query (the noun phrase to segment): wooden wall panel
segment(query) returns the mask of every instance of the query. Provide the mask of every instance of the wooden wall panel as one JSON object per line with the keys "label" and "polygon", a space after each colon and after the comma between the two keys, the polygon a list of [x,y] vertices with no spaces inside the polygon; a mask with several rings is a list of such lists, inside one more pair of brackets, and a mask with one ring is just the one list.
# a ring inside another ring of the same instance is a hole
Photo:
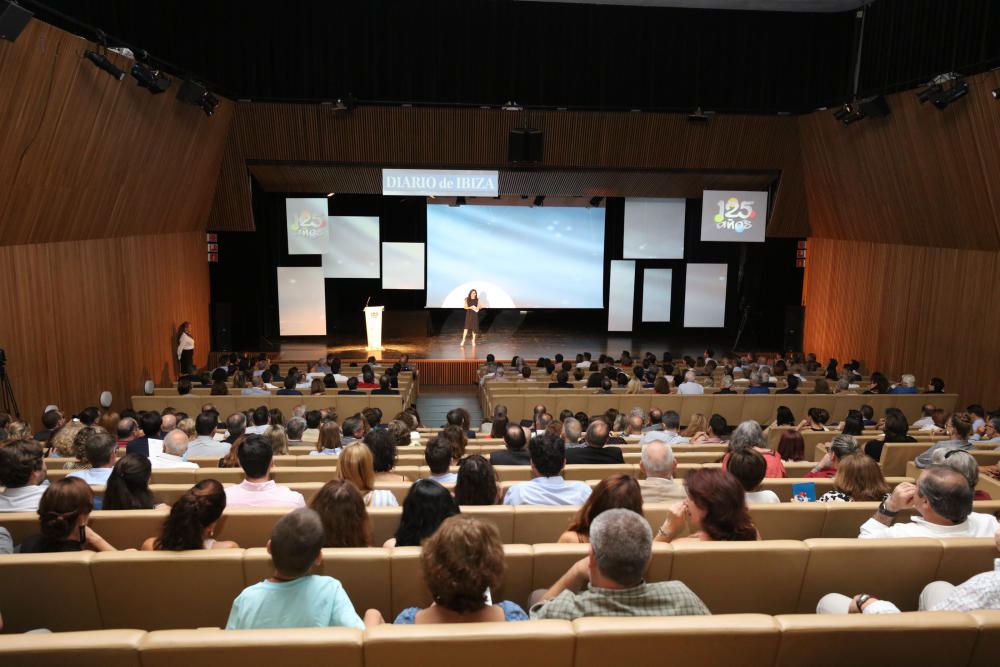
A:
{"label": "wooden wall panel", "polygon": [[508,130],[529,124],[545,131],[543,168],[568,168],[715,170],[730,173],[765,171],[781,171],[769,232],[776,236],[807,236],[808,220],[801,170],[797,119],[789,116],[718,116],[703,124],[691,123],[681,114],[557,111],[505,112],[498,109],[445,108],[361,107],[346,115],[320,105],[252,103],[238,105],[225,154],[208,228],[223,231],[253,230],[247,162],[345,162],[378,166],[507,167]]}
{"label": "wooden wall panel", "polygon": [[137,236],[108,239],[0,247],[0,283],[3,287],[4,315],[0,320],[0,345],[7,351],[9,375],[23,416],[39,429],[41,412],[46,404],[56,404],[71,413],[97,403],[101,390],[113,392],[115,409],[126,407],[130,396],[139,393],[146,378],[168,383],[175,376],[173,335],[182,320],[191,320],[197,346],[195,363],[206,363],[209,345],[208,307],[210,292],[203,232]]}
{"label": "wooden wall panel", "polygon": [[806,308],[803,349],[817,353],[823,361],[832,356],[843,362],[852,358],[863,360],[869,369],[880,370],[895,377],[904,372],[914,373],[923,385],[933,376],[944,378],[948,390],[960,393],[962,403],[981,402],[991,409],[1000,404],[1000,349],[997,345],[1000,314],[992,305],[994,292],[1000,281],[1000,253],[810,238],[808,252]]}
{"label": "wooden wall panel", "polygon": [[[199,109],[176,101],[177,79],[165,94],[152,96],[129,76],[118,82],[81,56],[92,44],[39,21],[32,21],[16,42],[0,41],[0,246],[187,231],[204,230],[232,117],[232,104],[224,99],[211,119]],[[131,61],[114,53],[108,55],[122,69],[129,69]]]}
{"label": "wooden wall panel", "polygon": [[847,127],[835,121],[829,112],[817,112],[800,118],[803,164],[812,236],[935,247],[987,250],[1000,250],[1000,105],[988,92],[1000,86],[1000,70],[969,78],[971,93],[940,112],[930,103],[920,104],[913,90],[888,97],[892,115],[882,119],[866,119]]}

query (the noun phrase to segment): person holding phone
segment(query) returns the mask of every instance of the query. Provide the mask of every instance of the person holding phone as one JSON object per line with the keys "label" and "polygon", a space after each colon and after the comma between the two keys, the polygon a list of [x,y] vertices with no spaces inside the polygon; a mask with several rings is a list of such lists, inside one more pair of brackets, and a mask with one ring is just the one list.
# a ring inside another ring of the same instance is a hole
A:
{"label": "person holding phone", "polygon": [[476,337],[479,332],[479,313],[482,309],[479,304],[478,293],[476,289],[472,289],[464,300],[465,318],[462,339],[460,346],[464,346],[467,335],[471,330],[472,334],[472,345],[476,345]]}
{"label": "person holding phone", "polygon": [[95,551],[116,551],[116,549],[87,525],[94,505],[93,494],[90,487],[84,480],[72,476],[52,482],[41,498],[38,509],[40,533],[26,537],[21,546],[21,553],[72,552],[87,549]]}

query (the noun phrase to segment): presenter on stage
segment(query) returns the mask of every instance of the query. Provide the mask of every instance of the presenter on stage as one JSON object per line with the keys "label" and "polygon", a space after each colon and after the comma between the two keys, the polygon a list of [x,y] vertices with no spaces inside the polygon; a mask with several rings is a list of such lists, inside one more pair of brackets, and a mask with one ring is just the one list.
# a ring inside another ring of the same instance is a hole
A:
{"label": "presenter on stage", "polygon": [[195,369],[193,358],[195,343],[190,331],[190,323],[186,320],[180,326],[177,333],[177,356],[180,366],[182,375],[188,375],[194,373]]}
{"label": "presenter on stage", "polygon": [[476,336],[479,332],[479,315],[481,308],[479,305],[478,293],[475,289],[471,289],[464,301],[464,308],[466,312],[462,340],[459,346],[464,346],[467,334],[472,331],[472,345],[476,345]]}

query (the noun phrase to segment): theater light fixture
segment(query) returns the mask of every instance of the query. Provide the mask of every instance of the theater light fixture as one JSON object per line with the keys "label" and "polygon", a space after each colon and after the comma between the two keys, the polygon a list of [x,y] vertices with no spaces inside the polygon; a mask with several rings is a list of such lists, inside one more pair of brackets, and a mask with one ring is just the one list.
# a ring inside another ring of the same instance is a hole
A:
{"label": "theater light fixture", "polygon": [[846,126],[866,118],[881,118],[891,115],[891,110],[885,98],[879,95],[853,101],[835,110],[833,116]]}
{"label": "theater light fixture", "polygon": [[598,207],[600,206],[603,199],[603,197],[597,196],[590,198],[590,206],[593,207]]}
{"label": "theater light fixture", "polygon": [[91,61],[98,68],[120,81],[125,77],[125,72],[117,67],[109,60],[105,54],[97,51],[89,50],[84,51],[84,57]]}
{"label": "theater light fixture", "polygon": [[943,87],[937,83],[933,83],[917,94],[918,99],[921,104],[934,99],[943,92]]}
{"label": "theater light fixture", "polygon": [[964,80],[958,79],[953,81],[950,87],[942,92],[938,97],[933,100],[933,103],[936,108],[943,111],[951,104],[959,99],[969,94],[969,84]]}
{"label": "theater light fixture", "polygon": [[196,81],[190,80],[186,80],[181,86],[177,94],[176,99],[184,103],[200,107],[207,116],[212,116],[219,104],[219,100],[206,89],[204,85]]}
{"label": "theater light fixture", "polygon": [[997,89],[992,90],[991,94],[994,99],[996,100],[1000,100],[1000,88],[995,88]]}
{"label": "theater light fixture", "polygon": [[142,62],[136,62],[131,69],[131,76],[136,79],[139,86],[146,89],[152,94],[159,94],[165,92],[171,84],[170,78],[158,70]]}
{"label": "theater light fixture", "polygon": [[846,126],[863,119],[865,115],[861,108],[860,104],[856,103],[847,103],[834,111],[834,118],[842,123]]}

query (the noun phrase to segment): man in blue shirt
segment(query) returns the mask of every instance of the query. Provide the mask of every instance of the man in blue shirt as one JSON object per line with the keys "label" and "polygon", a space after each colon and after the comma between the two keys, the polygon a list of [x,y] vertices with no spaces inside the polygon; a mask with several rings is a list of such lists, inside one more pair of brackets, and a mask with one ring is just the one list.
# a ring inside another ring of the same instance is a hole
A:
{"label": "man in blue shirt", "polygon": [[565,444],[559,436],[551,433],[543,433],[532,438],[529,447],[533,477],[531,481],[518,483],[511,486],[504,499],[505,505],[582,505],[591,493],[590,487],[582,481],[566,481],[561,475],[565,462]]}
{"label": "man in blue shirt", "polygon": [[761,376],[758,372],[751,375],[750,382],[751,386],[744,392],[745,395],[758,394],[770,394],[768,387],[763,385]]}
{"label": "man in blue shirt", "polygon": [[919,393],[919,389],[915,386],[916,382],[915,376],[911,374],[903,374],[901,377],[901,382],[895,385],[891,388],[890,393],[897,394],[915,394]]}
{"label": "man in blue shirt", "polygon": [[309,574],[310,570],[322,563],[322,549],[325,539],[324,529],[319,515],[311,509],[301,508],[284,516],[276,523],[266,547],[273,560],[275,571],[273,576],[243,590],[233,603],[226,629],[290,628],[295,627],[349,627],[361,629],[365,626],[340,582],[332,577]]}
{"label": "man in blue shirt", "polygon": [[[85,455],[92,467],[71,472],[66,476],[82,478],[89,486],[105,486],[112,471],[115,461],[115,453],[118,445],[115,437],[105,431],[101,431],[91,435],[84,444]],[[96,496],[94,500],[94,509],[102,509],[103,496]]]}

